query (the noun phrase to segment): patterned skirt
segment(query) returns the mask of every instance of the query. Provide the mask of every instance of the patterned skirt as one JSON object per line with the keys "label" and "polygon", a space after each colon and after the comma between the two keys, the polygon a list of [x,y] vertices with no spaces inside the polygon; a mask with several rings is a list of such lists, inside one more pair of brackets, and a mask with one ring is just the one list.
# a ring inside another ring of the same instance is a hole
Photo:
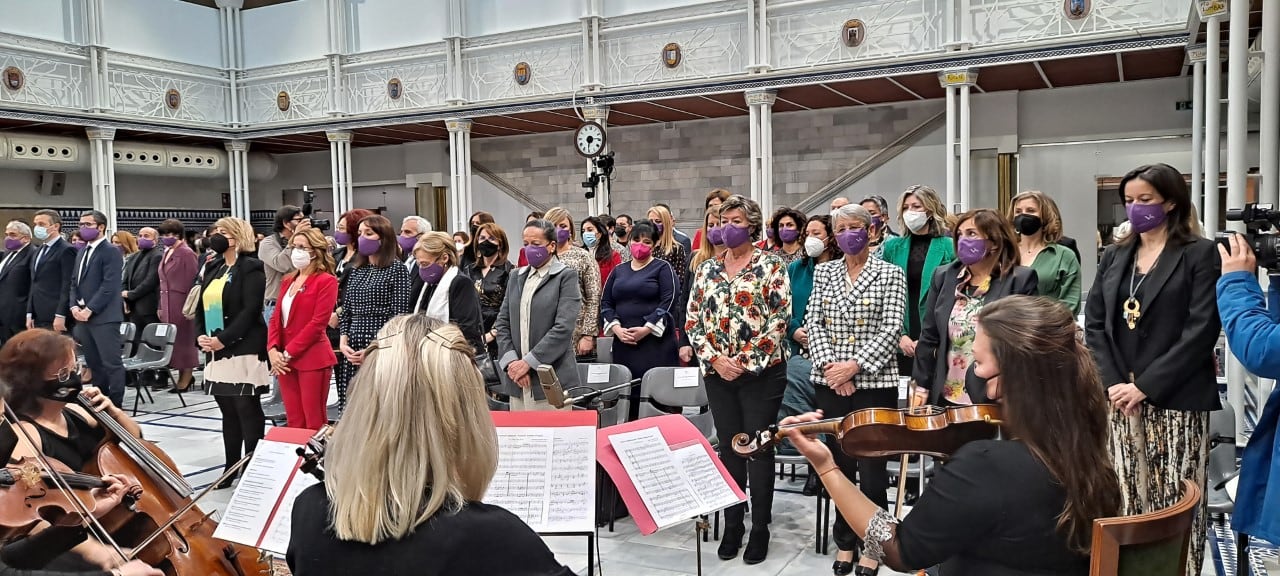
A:
{"label": "patterned skirt", "polygon": [[[1181,497],[1183,479],[1198,483],[1203,493],[1205,487],[1208,447],[1208,412],[1168,410],[1143,404],[1138,414],[1127,416],[1115,409],[1111,413],[1110,446],[1114,465],[1120,478],[1123,515],[1133,515],[1154,512],[1172,505]],[[1206,536],[1207,500],[1203,499],[1192,526],[1187,574],[1201,574]]]}

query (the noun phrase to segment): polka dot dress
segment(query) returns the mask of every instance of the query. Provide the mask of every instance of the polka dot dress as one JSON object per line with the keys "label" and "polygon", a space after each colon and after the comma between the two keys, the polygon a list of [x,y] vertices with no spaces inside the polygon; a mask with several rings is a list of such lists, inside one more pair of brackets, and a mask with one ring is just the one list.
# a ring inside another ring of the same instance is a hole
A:
{"label": "polka dot dress", "polygon": [[[358,352],[363,350],[373,342],[379,331],[392,317],[410,312],[410,297],[411,283],[408,271],[402,263],[396,262],[386,267],[367,266],[349,268],[346,273],[345,285],[341,300],[341,313],[339,317],[339,330],[348,340],[348,346]],[[340,409],[345,409],[348,387],[358,368],[347,361],[344,355],[339,354],[337,381]]]}

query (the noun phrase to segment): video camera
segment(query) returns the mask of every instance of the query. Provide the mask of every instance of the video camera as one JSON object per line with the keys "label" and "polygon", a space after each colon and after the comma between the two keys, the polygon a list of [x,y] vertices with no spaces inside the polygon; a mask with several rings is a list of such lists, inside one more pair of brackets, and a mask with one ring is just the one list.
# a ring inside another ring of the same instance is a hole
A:
{"label": "video camera", "polygon": [[[1280,266],[1280,237],[1273,229],[1280,225],[1280,212],[1271,204],[1248,203],[1241,209],[1229,209],[1226,213],[1226,220],[1243,222],[1246,226],[1244,239],[1255,255],[1259,266],[1273,271]],[[1218,232],[1215,241],[1229,249],[1229,237],[1237,232],[1232,231]]]}
{"label": "video camera", "polygon": [[317,219],[312,215],[321,213],[321,210],[316,210],[313,205],[316,193],[309,191],[305,185],[303,188],[304,202],[301,209],[303,216],[310,220],[311,227],[315,228],[323,232],[328,231],[332,225],[331,221],[327,219]]}

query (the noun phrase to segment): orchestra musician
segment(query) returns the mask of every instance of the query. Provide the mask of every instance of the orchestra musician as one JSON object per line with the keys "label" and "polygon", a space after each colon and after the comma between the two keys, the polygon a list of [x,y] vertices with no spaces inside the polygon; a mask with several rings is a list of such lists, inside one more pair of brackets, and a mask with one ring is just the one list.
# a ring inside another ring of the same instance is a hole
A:
{"label": "orchestra musician", "polygon": [[382,328],[366,350],[343,417],[326,446],[324,482],[305,489],[295,501],[292,513],[292,533],[286,559],[293,576],[316,576],[361,574],[431,576],[447,574],[501,574],[511,576],[570,576],[573,572],[559,563],[537,534],[509,511],[480,502],[497,469],[497,435],[488,412],[484,383],[474,361],[474,349],[457,327],[422,314],[396,316]]}
{"label": "orchestra musician", "polygon": [[[969,442],[951,456],[906,518],[899,521],[860,492],[838,468],[826,444],[798,433],[787,436],[815,467],[839,511],[865,543],[863,558],[877,559],[895,570],[916,570],[940,564],[946,576],[1079,575],[1088,575],[1092,520],[1117,514],[1120,508],[1120,485],[1108,451],[1108,408],[1097,367],[1079,335],[1075,319],[1062,303],[1043,297],[1013,295],[988,304],[978,314],[974,350],[974,373],[986,381],[986,395],[1001,404],[1005,439]],[[784,419],[785,424],[819,420],[820,412]]]}

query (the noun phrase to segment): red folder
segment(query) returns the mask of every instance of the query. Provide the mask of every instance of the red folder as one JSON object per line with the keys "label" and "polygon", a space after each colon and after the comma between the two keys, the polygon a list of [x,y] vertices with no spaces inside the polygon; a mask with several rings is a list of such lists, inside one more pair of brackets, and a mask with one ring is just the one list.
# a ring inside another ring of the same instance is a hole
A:
{"label": "red folder", "polygon": [[642,534],[649,535],[657,531],[657,525],[610,442],[609,435],[657,427],[668,446],[675,450],[694,444],[701,444],[710,456],[721,475],[739,499],[745,499],[746,495],[728,473],[713,448],[698,429],[682,415],[673,414],[646,418],[598,430],[597,435],[597,460],[613,480],[627,508]]}
{"label": "red folder", "polygon": [[571,411],[490,411],[494,425],[498,427],[566,427],[585,426],[596,427],[598,420],[598,412],[591,410],[575,410]]}
{"label": "red folder", "polygon": [[265,439],[277,442],[292,444],[305,445],[316,434],[316,430],[273,426],[275,427],[268,427],[265,435]]}

